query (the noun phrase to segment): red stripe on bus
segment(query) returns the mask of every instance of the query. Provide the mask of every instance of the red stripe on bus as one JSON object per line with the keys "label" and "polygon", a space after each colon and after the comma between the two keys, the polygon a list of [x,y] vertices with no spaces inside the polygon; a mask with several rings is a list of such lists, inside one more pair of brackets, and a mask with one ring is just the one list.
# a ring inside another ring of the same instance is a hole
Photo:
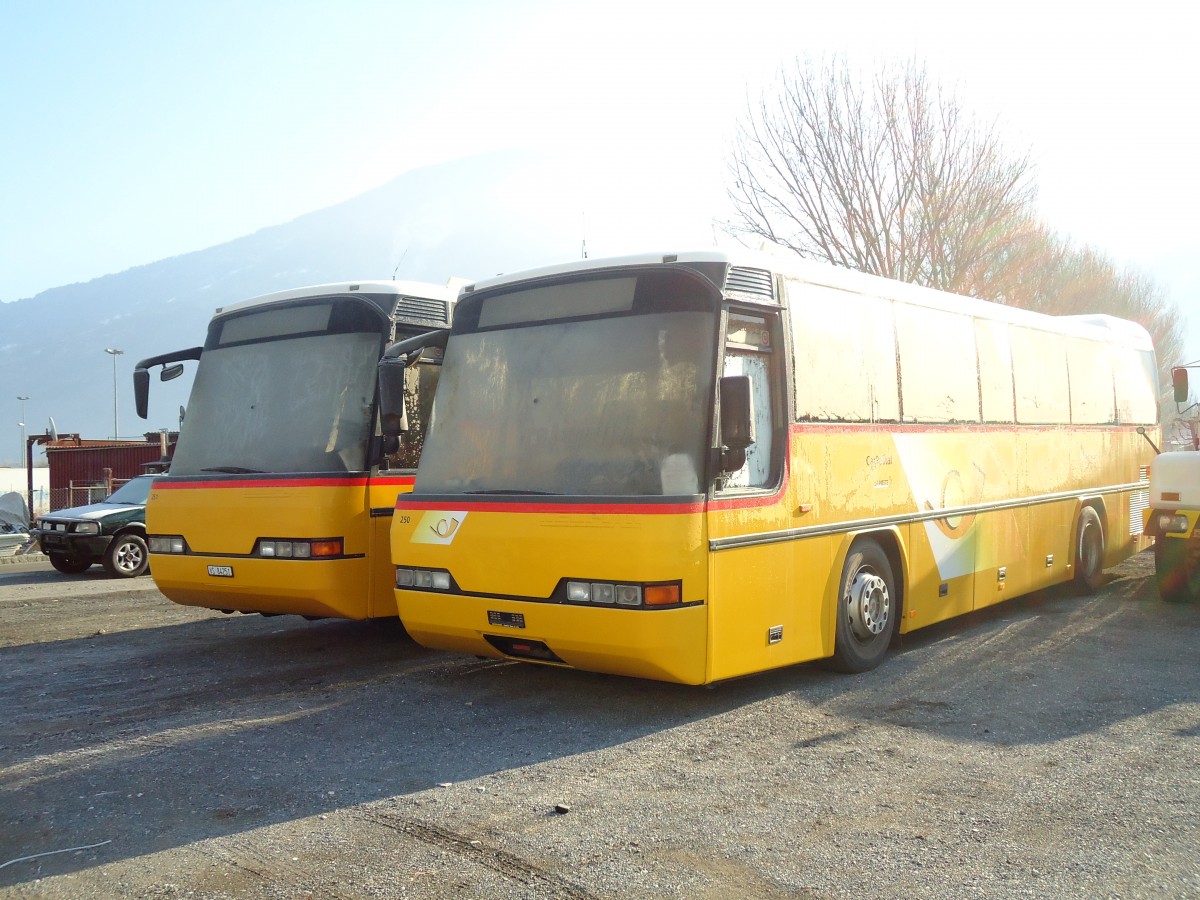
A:
{"label": "red stripe on bus", "polygon": [[1092,433],[1099,431],[1108,431],[1116,433],[1136,433],[1137,427],[1149,427],[1151,423],[1141,426],[1134,424],[1062,424],[965,423],[959,424],[937,423],[890,423],[801,422],[789,424],[789,432],[793,434],[814,433],[852,434],[873,433],[883,435],[902,433],[998,433],[1014,434],[1055,431]]}
{"label": "red stripe on bus", "polygon": [[363,487],[368,485],[383,486],[413,486],[415,477],[409,476],[370,479],[363,477],[339,478],[291,478],[269,479],[203,480],[170,480],[169,476],[153,484],[154,489],[184,490],[189,489],[223,489],[321,487]]}
{"label": "red stripe on bus", "polygon": [[783,501],[788,485],[788,480],[786,476],[777,490],[768,495],[747,496],[724,499],[711,499],[706,506],[709,511],[720,511],[740,509],[763,508],[778,505]]}
{"label": "red stripe on bus", "polygon": [[464,500],[454,499],[428,500],[413,499],[410,494],[397,498],[396,509],[409,511],[418,510],[444,510],[450,507],[465,511],[481,511],[501,513],[548,513],[616,515],[653,515],[698,513],[704,510],[704,502],[670,503],[634,503],[622,502],[606,503],[593,501],[584,503],[547,503],[540,501],[529,502]]}

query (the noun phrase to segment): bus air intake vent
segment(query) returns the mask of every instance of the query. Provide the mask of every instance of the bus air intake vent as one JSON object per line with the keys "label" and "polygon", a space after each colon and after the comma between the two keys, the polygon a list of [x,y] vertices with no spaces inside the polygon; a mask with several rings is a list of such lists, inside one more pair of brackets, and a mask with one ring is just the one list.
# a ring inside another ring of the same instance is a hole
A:
{"label": "bus air intake vent", "polygon": [[412,297],[401,297],[397,303],[394,315],[395,318],[419,324],[427,324],[434,328],[445,327],[449,325],[449,304],[443,300]]}
{"label": "bus air intake vent", "polygon": [[770,271],[762,269],[735,266],[730,268],[726,282],[726,291],[744,298],[756,300],[761,302],[775,303],[773,275]]}
{"label": "bus air intake vent", "polygon": [[1150,506],[1150,492],[1148,488],[1149,471],[1147,467],[1139,467],[1139,483],[1146,484],[1147,488],[1130,492],[1130,512],[1128,524],[1130,535],[1136,537],[1142,533],[1144,513]]}

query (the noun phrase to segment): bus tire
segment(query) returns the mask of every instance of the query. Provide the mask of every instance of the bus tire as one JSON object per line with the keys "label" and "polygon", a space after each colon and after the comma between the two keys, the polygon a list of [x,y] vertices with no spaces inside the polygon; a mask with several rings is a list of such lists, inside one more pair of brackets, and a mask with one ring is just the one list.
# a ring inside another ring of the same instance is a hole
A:
{"label": "bus tire", "polygon": [[1155,571],[1158,591],[1161,598],[1167,603],[1192,603],[1200,599],[1200,537],[1178,538],[1157,537],[1154,546]]}
{"label": "bus tire", "polygon": [[868,538],[852,545],[843,568],[838,599],[834,654],[828,661],[828,668],[845,673],[855,673],[867,671],[878,666],[886,654],[898,624],[899,604],[891,565],[886,554],[877,542]]}
{"label": "bus tire", "polygon": [[1096,509],[1090,506],[1085,506],[1081,509],[1077,525],[1074,574],[1073,578],[1076,589],[1082,594],[1092,595],[1098,592],[1105,582],[1104,570],[1105,548],[1105,541],[1102,523]]}

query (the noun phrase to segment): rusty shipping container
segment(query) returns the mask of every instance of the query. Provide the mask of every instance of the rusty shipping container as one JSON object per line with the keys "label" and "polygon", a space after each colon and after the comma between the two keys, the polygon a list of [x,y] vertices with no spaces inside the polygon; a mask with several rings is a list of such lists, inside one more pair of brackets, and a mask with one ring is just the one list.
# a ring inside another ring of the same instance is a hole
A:
{"label": "rusty shipping container", "polygon": [[158,434],[148,434],[145,441],[82,440],[78,436],[44,444],[49,471],[49,509],[54,510],[95,502],[103,498],[115,487],[135,476],[156,470],[173,451],[176,433],[170,433],[165,440]]}

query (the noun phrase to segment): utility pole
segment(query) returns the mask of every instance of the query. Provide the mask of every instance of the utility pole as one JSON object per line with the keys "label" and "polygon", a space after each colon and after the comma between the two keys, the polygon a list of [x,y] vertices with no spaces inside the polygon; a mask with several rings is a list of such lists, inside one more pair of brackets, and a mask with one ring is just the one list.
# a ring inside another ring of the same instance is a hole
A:
{"label": "utility pole", "polygon": [[118,401],[117,378],[117,357],[123,354],[124,350],[112,348],[106,348],[105,353],[112,355],[113,363],[113,440],[117,440],[119,435],[118,418]]}
{"label": "utility pole", "polygon": [[20,433],[20,440],[19,459],[25,460],[25,436],[26,432],[25,409],[25,402],[31,399],[27,396],[19,396],[16,398],[21,404],[21,408],[19,425]]}

